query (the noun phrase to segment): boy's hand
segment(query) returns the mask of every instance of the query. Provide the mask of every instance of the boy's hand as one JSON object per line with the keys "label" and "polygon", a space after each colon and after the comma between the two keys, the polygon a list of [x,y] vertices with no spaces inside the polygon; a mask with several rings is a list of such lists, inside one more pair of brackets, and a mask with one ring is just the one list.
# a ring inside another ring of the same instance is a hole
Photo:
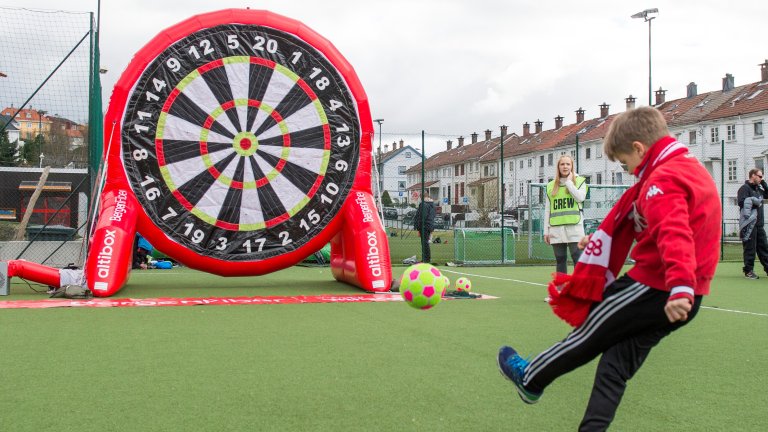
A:
{"label": "boy's hand", "polygon": [[547,233],[546,235],[545,233],[544,238],[545,243],[549,245],[550,243],[550,237]]}
{"label": "boy's hand", "polygon": [[590,240],[591,236],[591,233],[590,235],[582,237],[582,238],[577,245],[580,250],[584,250],[588,244]]}
{"label": "boy's hand", "polygon": [[679,321],[686,321],[688,317],[688,313],[692,308],[690,300],[686,298],[676,298],[678,299],[671,300],[667,302],[664,308],[666,314],[670,322],[673,323]]}

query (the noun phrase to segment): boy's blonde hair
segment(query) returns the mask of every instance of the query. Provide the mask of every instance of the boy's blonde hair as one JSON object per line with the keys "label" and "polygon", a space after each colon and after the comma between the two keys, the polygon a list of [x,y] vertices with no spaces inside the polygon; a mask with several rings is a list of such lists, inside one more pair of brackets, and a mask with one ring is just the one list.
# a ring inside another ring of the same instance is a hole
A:
{"label": "boy's blonde hair", "polygon": [[616,161],[616,154],[629,154],[632,150],[632,143],[637,141],[648,147],[670,134],[664,117],[658,110],[652,107],[641,107],[629,110],[617,116],[612,122],[604,139],[604,154],[612,161]]}

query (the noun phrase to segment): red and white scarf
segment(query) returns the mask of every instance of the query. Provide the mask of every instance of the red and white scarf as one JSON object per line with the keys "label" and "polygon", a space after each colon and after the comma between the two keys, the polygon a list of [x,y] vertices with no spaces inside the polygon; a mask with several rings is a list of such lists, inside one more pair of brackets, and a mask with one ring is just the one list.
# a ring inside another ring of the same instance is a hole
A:
{"label": "red and white scarf", "polygon": [[634,205],[641,189],[653,170],[674,156],[687,153],[687,148],[671,137],[665,137],[652,145],[633,174],[638,178],[638,182],[624,193],[602,222],[596,232],[592,235],[577,264],[572,275],[556,273],[548,288],[550,299],[550,305],[556,315],[576,328],[585,321],[593,303],[602,301],[604,288],[613,282],[625,263],[633,241],[634,218]]}

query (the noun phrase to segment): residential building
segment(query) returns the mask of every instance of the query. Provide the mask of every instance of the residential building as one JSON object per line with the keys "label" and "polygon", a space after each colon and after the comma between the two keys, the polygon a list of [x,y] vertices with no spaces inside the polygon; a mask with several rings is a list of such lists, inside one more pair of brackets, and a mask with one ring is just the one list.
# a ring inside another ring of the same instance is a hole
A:
{"label": "residential building", "polygon": [[31,140],[39,134],[46,136],[50,133],[52,122],[50,118],[45,115],[47,111],[41,110],[39,111],[31,108],[19,110],[12,106],[2,110],[0,114],[13,117],[18,110],[18,114],[13,119],[18,122],[20,134],[22,140]]}
{"label": "residential building", "polygon": [[421,162],[421,153],[409,145],[404,145],[404,141],[400,140],[399,145],[393,141],[391,151],[388,145],[385,145],[384,150],[380,149],[377,150],[376,169],[372,176],[372,188],[374,195],[378,197],[386,191],[394,204],[408,204],[407,179],[407,170],[416,164]]}
{"label": "residential building", "polygon": [[[602,154],[603,139],[615,115],[609,114],[609,105],[604,103],[599,106],[601,116],[586,120],[586,110],[578,108],[575,123],[563,125],[563,116],[555,117],[555,128],[544,130],[542,121],[536,120],[534,132],[526,122],[521,135],[504,133],[503,161],[498,138],[492,138],[486,130],[486,140],[471,155],[458,155],[449,142],[446,150],[430,157],[426,163],[427,180],[425,187],[434,199],[445,195],[440,185],[456,183],[457,177],[467,183],[470,197],[466,201],[472,211],[497,205],[503,192],[506,209],[543,203],[542,188],[537,188],[540,196],[528,197],[530,185],[546,183],[554,178],[557,160],[562,154],[570,154],[576,162],[576,172],[585,177],[590,184],[629,186],[635,181],[619,163],[610,161]],[[724,216],[727,234],[734,233],[738,218],[736,193],[747,177],[748,170],[756,167],[764,170],[768,162],[768,143],[764,126],[768,121],[768,59],[761,66],[760,81],[735,87],[735,78],[729,74],[724,77],[720,89],[698,95],[696,83],[688,84],[684,98],[666,101],[666,90],[661,88],[655,92],[655,107],[661,111],[668,123],[672,135],[690,148],[691,153],[703,163],[714,179],[719,191],[724,191]],[[420,166],[408,171],[408,189],[416,193],[421,187]],[[439,169],[462,163],[473,168],[465,172]],[[634,108],[636,99],[631,95],[626,99],[626,109]],[[465,147],[469,150],[478,144],[473,143]],[[503,186],[499,181],[502,168]]]}

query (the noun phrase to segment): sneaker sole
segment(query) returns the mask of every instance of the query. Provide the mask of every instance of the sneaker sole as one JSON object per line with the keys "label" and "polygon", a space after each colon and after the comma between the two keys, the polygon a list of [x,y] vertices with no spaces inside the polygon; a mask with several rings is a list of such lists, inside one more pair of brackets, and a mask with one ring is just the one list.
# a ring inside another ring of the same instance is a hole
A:
{"label": "sneaker sole", "polygon": [[513,384],[519,396],[524,403],[531,405],[537,403],[539,399],[531,399],[511,378],[504,373],[501,362],[503,362],[498,354],[497,356],[497,364],[499,372],[502,376]]}

